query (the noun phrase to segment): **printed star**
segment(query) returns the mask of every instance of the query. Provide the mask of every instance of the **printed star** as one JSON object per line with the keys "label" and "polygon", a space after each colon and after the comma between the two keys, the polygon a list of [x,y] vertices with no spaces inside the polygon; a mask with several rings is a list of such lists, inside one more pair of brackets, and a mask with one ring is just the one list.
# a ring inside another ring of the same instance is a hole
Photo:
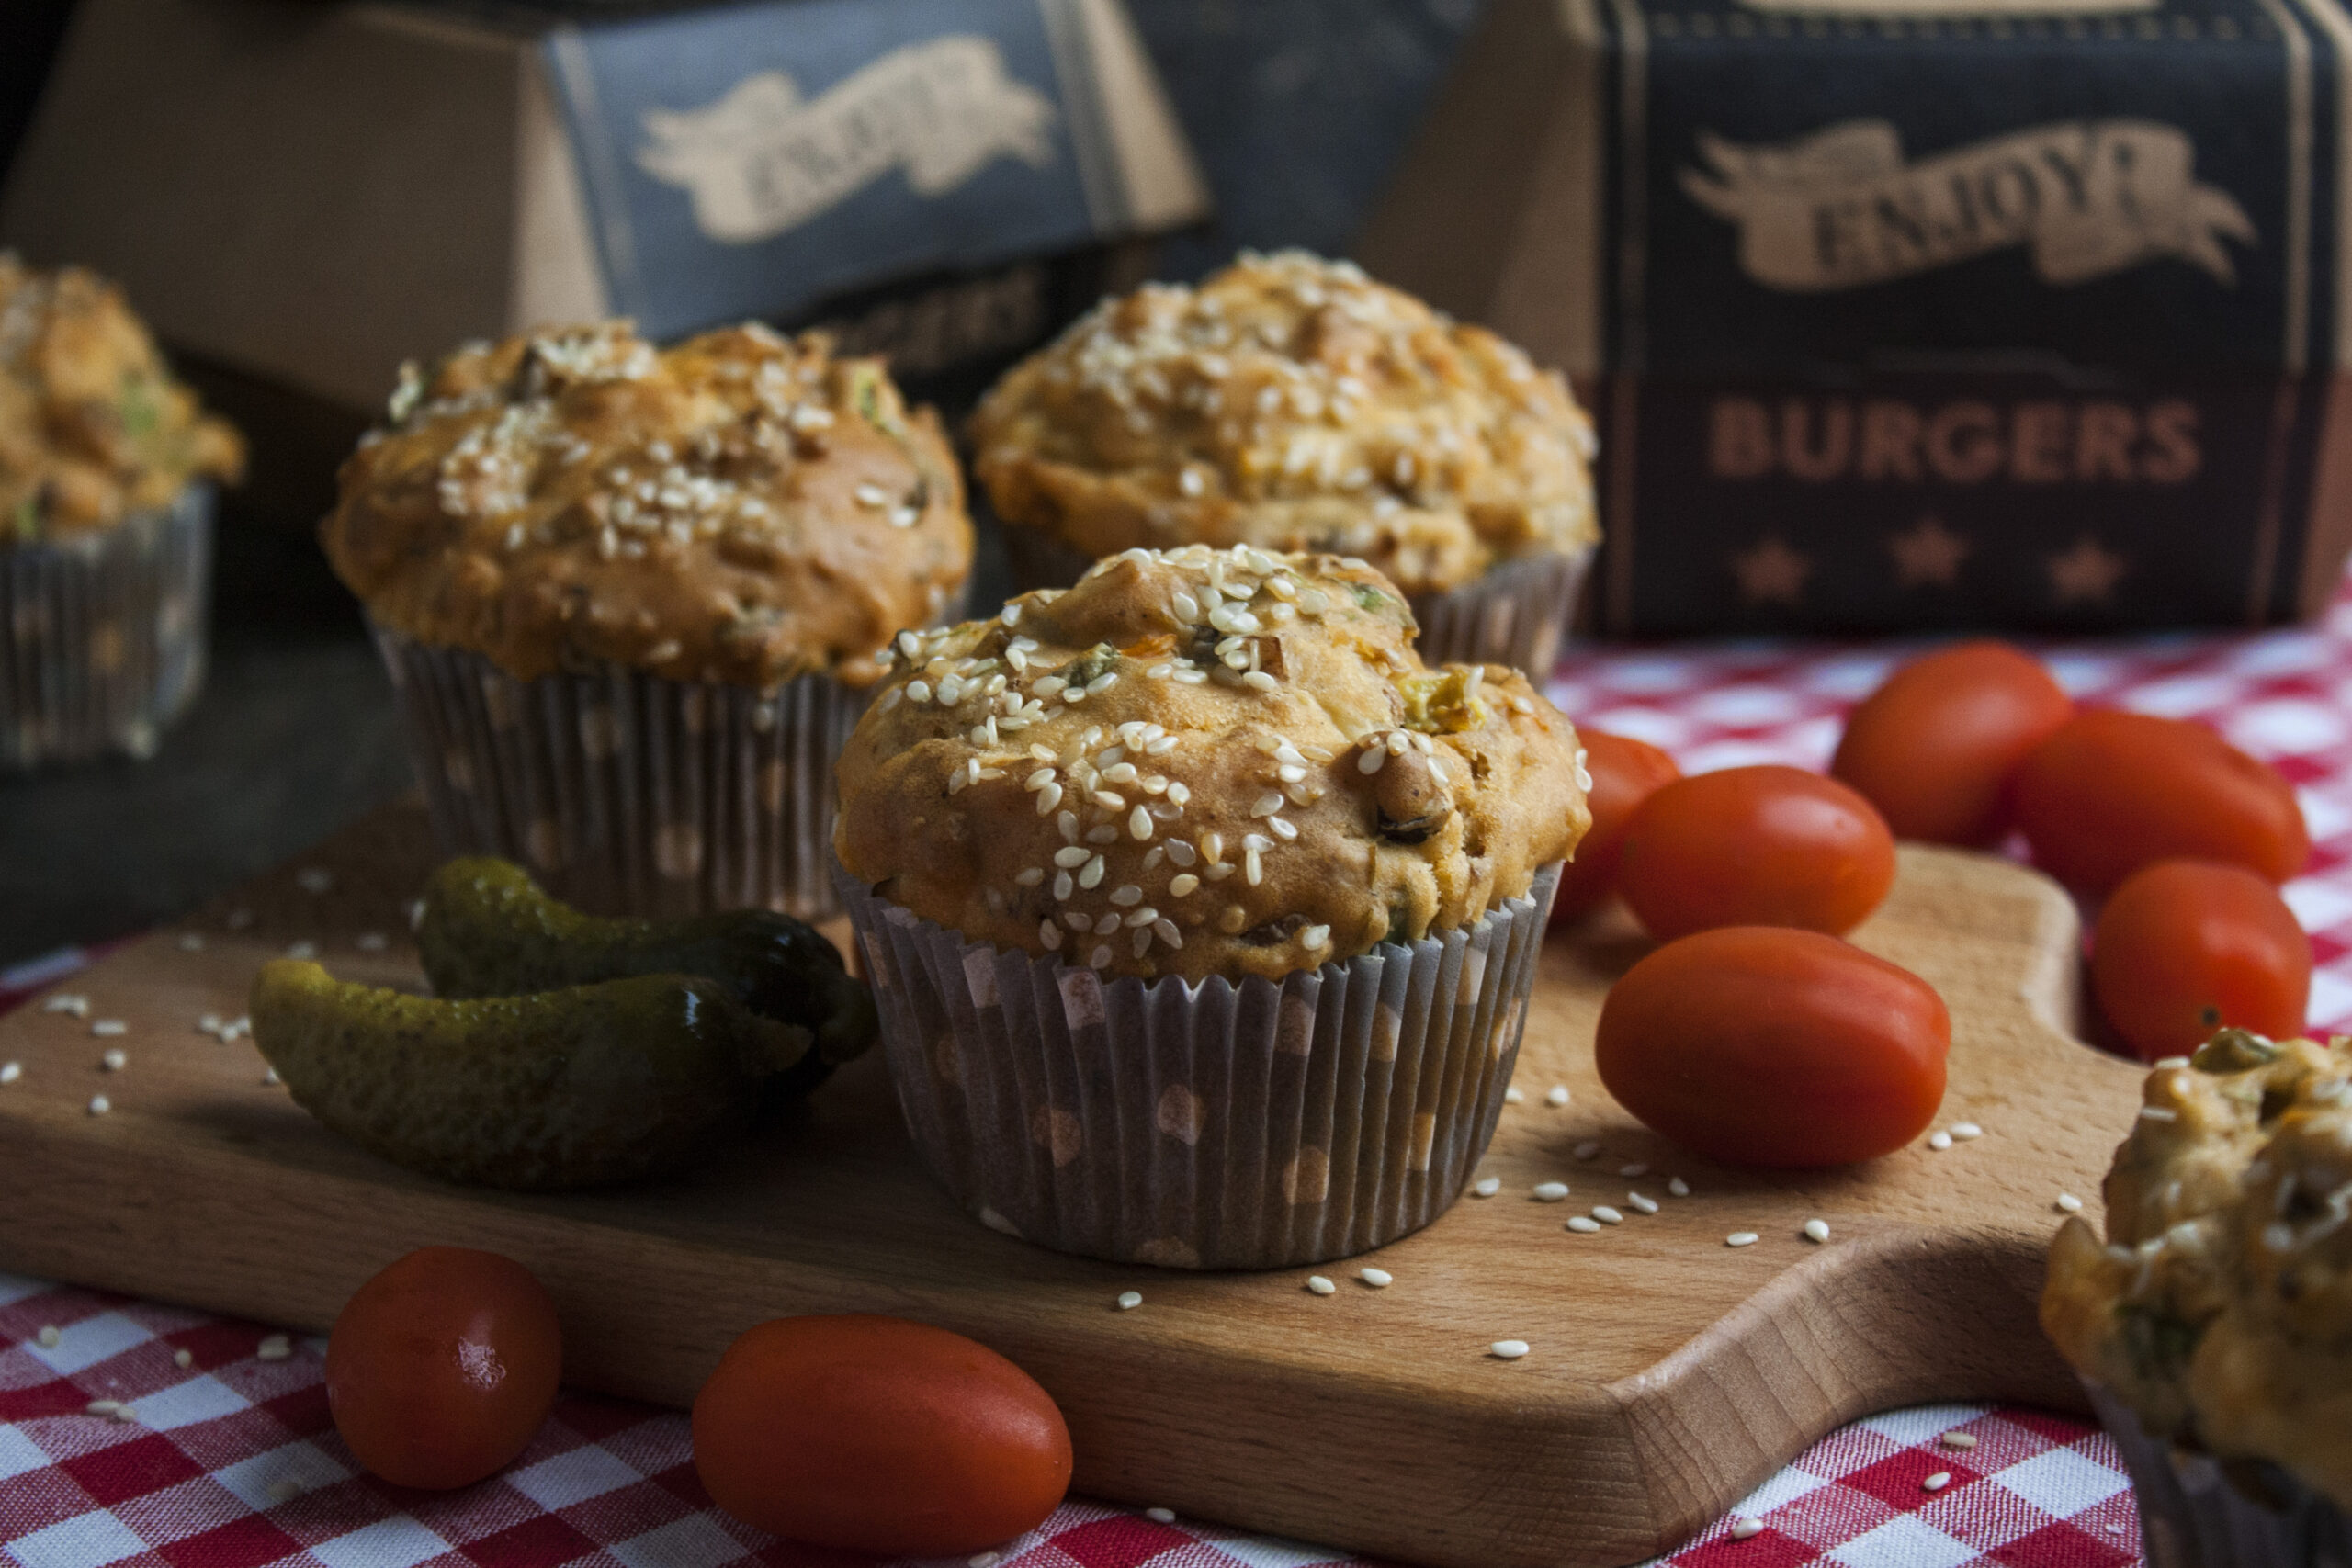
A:
{"label": "printed star", "polygon": [[2119,555],[2106,549],[2086,533],[2065,553],[2045,558],[2056,602],[2062,604],[2081,601],[2096,604],[2109,602],[2116,582],[2127,569],[2127,562]]}
{"label": "printed star", "polygon": [[1751,604],[1778,603],[1792,605],[1799,604],[1804,585],[1813,569],[1809,559],[1775,536],[1766,536],[1753,547],[1732,558],[1732,567],[1738,579],[1741,595]]}
{"label": "printed star", "polygon": [[1973,548],[1969,539],[1948,529],[1938,517],[1924,514],[1908,533],[1891,535],[1886,543],[1894,558],[1899,583],[1905,587],[1931,584],[1949,587],[1956,585],[1961,564]]}

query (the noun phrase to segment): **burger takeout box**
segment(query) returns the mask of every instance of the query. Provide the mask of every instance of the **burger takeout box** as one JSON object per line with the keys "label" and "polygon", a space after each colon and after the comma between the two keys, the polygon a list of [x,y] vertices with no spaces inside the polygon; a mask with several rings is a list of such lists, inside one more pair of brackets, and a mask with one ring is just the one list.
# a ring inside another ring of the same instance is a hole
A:
{"label": "burger takeout box", "polygon": [[1507,334],[1567,371],[1597,406],[1605,532],[1597,607],[1605,628],[1643,634],[1996,626],[2076,628],[2268,623],[2312,614],[2331,597],[2352,535],[2352,13],[2328,0],[1494,0],[1357,250],[1374,273]]}
{"label": "burger takeout box", "polygon": [[1204,216],[1206,191],[1121,0],[797,0],[572,20],[527,11],[271,0],[84,0],[0,202],[0,238],[40,263],[79,261],[119,277],[141,312],[175,347],[349,408],[377,407],[402,361],[532,326],[623,313],[662,339],[742,317],[840,325],[852,348],[889,350],[910,375],[951,370],[1023,350],[1114,283],[1130,243]]}

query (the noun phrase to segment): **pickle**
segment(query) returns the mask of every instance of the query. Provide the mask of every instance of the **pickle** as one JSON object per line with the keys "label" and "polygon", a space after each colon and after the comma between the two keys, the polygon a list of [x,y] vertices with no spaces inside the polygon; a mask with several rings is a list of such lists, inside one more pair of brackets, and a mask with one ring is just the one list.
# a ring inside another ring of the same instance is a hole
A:
{"label": "pickle", "polygon": [[429,882],[417,935],[423,965],[436,995],[452,999],[519,995],[639,975],[692,975],[718,983],[754,1014],[808,1030],[817,1047],[786,1087],[801,1088],[820,1079],[831,1066],[863,1054],[877,1036],[877,1017],[867,987],[849,976],[833,944],[802,922],[771,911],[750,910],[661,921],[591,917],[545,894],[521,867],[493,857],[464,857],[444,863]]}
{"label": "pickle", "polygon": [[752,1121],[761,1081],[793,1066],[809,1049],[808,1031],[752,1014],[719,981],[674,974],[630,976],[520,997],[438,999],[334,980],[316,963],[277,959],[261,968],[249,1007],[254,1043],[300,1105],[332,1131],[398,1164],[450,1180],[523,1190],[557,1190],[657,1175],[684,1166]]}

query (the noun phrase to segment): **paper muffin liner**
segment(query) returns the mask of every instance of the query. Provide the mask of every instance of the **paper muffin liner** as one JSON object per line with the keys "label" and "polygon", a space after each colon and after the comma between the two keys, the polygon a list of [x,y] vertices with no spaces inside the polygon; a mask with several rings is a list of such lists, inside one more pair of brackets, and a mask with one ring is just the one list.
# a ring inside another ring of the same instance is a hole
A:
{"label": "paper muffin liner", "polygon": [[142,759],[153,752],[163,729],[192,703],[203,682],[213,520],[213,491],[192,483],[167,507],[134,514],[114,526],[56,542],[0,547],[0,766],[26,770],[46,762],[84,761],[114,751]]}
{"label": "paper muffin liner", "polygon": [[[1575,551],[1535,555],[1498,565],[1474,581],[1450,592],[1408,596],[1419,628],[1416,645],[1425,663],[1497,663],[1517,669],[1539,682],[1548,678],[1556,661],[1595,550],[1589,546]],[[1006,525],[1000,529],[1019,589],[1071,586],[1093,564],[1093,558],[1035,528]]]}
{"label": "paper muffin liner", "polygon": [[1567,553],[1545,552],[1500,564],[1470,583],[1445,592],[1408,597],[1419,626],[1418,649],[1425,663],[1494,663],[1517,669],[1541,685],[1555,665],[1595,550],[1590,546]]}
{"label": "paper muffin liner", "polygon": [[2352,1568],[2352,1531],[2342,1509],[2273,1463],[2225,1463],[2209,1454],[2191,1452],[2144,1428],[2133,1410],[2100,1383],[2084,1382],[2108,1435],[2116,1444],[2132,1480],[2148,1568]]}
{"label": "paper muffin liner", "polygon": [[373,629],[394,684],[437,841],[445,854],[493,853],[524,864],[555,896],[591,911],[655,916],[764,907],[811,920],[838,913],[831,880],[834,762],[869,695],[822,675],[797,678],[766,693],[723,683],[675,682],[628,668],[520,681],[478,653],[427,646],[379,625]]}
{"label": "paper muffin liner", "polygon": [[895,906],[841,872],[837,876],[876,989],[887,1058],[911,1137],[929,1168],[960,1205],[994,1228],[1058,1250],[1120,1261],[1190,1269],[1267,1269],[1312,1263],[1374,1248],[1425,1226],[1453,1202],[1491,1139],[1515,1064],[1559,865],[1541,869],[1531,890],[1469,926],[1271,981],[1119,977],[975,942]]}

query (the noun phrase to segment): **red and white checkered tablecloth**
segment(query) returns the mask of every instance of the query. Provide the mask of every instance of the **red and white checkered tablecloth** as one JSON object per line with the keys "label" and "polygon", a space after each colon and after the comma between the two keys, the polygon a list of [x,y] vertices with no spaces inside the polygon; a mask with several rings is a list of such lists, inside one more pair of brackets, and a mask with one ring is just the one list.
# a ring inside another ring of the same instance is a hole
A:
{"label": "red and white checkered tablecloth", "polygon": [[[265,1348],[266,1327],[0,1275],[0,1549],[23,1568],[845,1568],[863,1560],[770,1540],[713,1510],[695,1482],[682,1416],[618,1402],[567,1393],[531,1450],[501,1476],[454,1495],[407,1493],[359,1473],[328,1421],[316,1340]],[[1734,1510],[1763,1529],[1736,1540],[1724,1520],[1663,1562],[1689,1568],[2119,1568],[2141,1557],[2130,1491],[2109,1440],[2088,1425],[2021,1408],[1956,1405],[1890,1413],[1852,1425],[1817,1444]],[[2252,637],[2188,637],[2050,645],[2043,651],[2077,697],[2211,722],[2233,741],[2278,767],[2300,789],[2316,845],[2311,867],[2286,893],[2314,942],[2313,1027],[2352,1029],[2352,592],[2320,626]],[[1842,712],[1910,648],[1758,644],[1577,652],[1551,686],[1572,718],[1661,743],[1690,772],[1766,759],[1819,767],[1833,750]],[[1364,1562],[1351,1554],[1072,1500],[1035,1532],[970,1562],[1011,1568],[1290,1568]],[[72,950],[0,977],[0,1009],[87,961]],[[1939,1471],[1952,1479],[1932,1494],[1921,1483]],[[1968,1449],[1942,1442],[1954,1430],[1976,1439]]]}

